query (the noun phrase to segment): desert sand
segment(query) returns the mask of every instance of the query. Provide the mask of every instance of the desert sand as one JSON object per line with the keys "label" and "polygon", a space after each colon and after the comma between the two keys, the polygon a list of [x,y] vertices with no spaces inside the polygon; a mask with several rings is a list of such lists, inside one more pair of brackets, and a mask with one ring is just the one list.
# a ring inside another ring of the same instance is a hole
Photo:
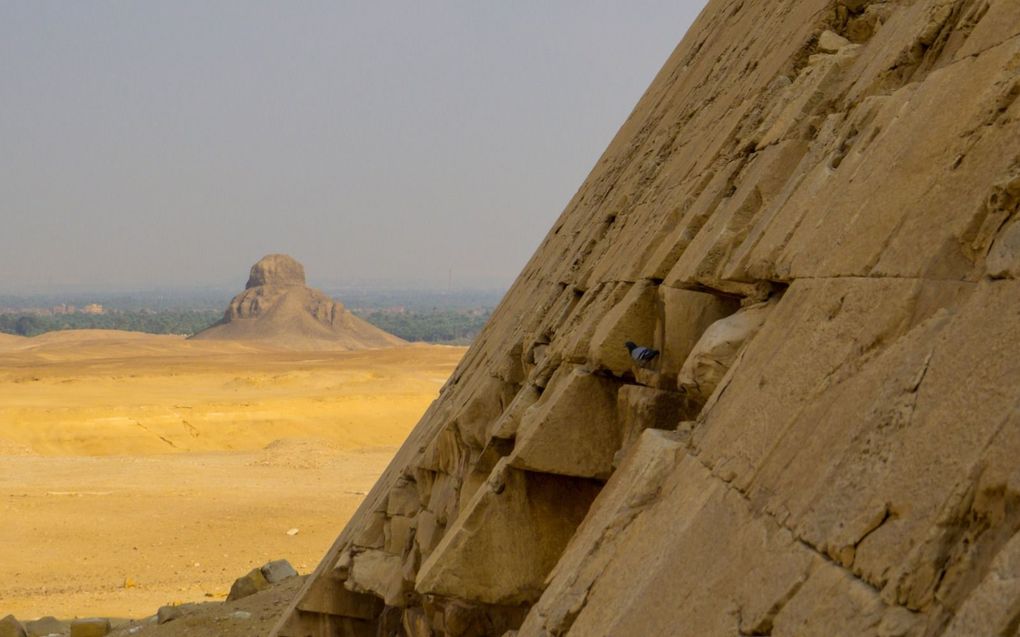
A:
{"label": "desert sand", "polygon": [[381,350],[296,352],[259,345],[107,331],[57,332],[30,339],[0,338],[0,559],[5,577],[0,582],[0,614],[13,613],[24,620],[43,615],[141,617],[167,602],[222,600],[234,578],[271,559],[288,558],[302,574],[311,569],[371,486],[464,353],[462,348],[419,345]]}

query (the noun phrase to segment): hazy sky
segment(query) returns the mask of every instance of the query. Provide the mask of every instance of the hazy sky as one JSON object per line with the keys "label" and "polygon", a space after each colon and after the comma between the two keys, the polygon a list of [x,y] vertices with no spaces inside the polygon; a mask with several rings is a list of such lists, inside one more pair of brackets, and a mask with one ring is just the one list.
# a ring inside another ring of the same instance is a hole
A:
{"label": "hazy sky", "polygon": [[251,263],[267,252],[288,252],[303,262],[313,282],[445,285],[452,269],[454,286],[507,285],[512,281],[700,10],[703,0],[642,0],[377,2],[139,1],[72,2],[0,0],[0,292],[49,291],[63,285],[95,289],[243,284]]}

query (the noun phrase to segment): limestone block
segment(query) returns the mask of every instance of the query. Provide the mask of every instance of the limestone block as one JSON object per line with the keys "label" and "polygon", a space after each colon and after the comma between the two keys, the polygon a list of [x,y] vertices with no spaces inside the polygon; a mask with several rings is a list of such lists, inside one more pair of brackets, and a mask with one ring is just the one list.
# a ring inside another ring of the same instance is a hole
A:
{"label": "limestone block", "polygon": [[664,391],[636,385],[625,385],[619,389],[617,405],[619,421],[622,433],[621,451],[625,452],[641,435],[645,429],[675,429],[685,415],[684,410],[687,404],[684,396],[676,392]]}
{"label": "limestone block", "polygon": [[541,393],[536,385],[526,384],[514,397],[502,414],[494,422],[488,433],[489,439],[493,437],[507,439],[513,438],[516,434],[524,412],[540,398]]}
{"label": "limestone block", "polygon": [[[773,261],[763,272],[773,271],[785,279],[841,276],[922,277],[932,279],[973,279],[974,259],[968,248],[984,240],[974,232],[983,225],[988,211],[984,205],[995,184],[1015,166],[1014,141],[1020,132],[1020,101],[1011,101],[1007,80],[991,80],[1014,63],[1020,44],[1015,40],[952,64],[890,94],[873,116],[855,126],[861,133],[851,141],[838,168],[820,161],[804,176],[779,213],[788,219],[773,223],[755,250],[763,261]],[[879,65],[902,56],[904,49],[888,49],[889,58],[872,59],[855,80],[854,90],[867,94],[888,68]],[[837,152],[854,129],[842,130],[826,146]],[[985,127],[978,122],[998,120],[997,125]],[[901,26],[911,27],[910,19],[898,21]],[[978,139],[968,138],[977,125]],[[847,101],[861,99],[851,93]],[[988,115],[1005,108],[1001,115]],[[895,79],[904,82],[910,74]],[[952,6],[940,3],[943,10]]]}
{"label": "limestone block", "polygon": [[402,567],[401,574],[407,588],[413,588],[413,584],[421,564],[421,553],[416,544],[412,541],[408,541],[405,552],[402,556]]}
{"label": "limestone block", "polygon": [[520,385],[524,380],[526,375],[524,369],[524,344],[518,341],[509,351],[494,362],[491,368],[491,374],[509,385]]}
{"label": "limestone block", "polygon": [[818,43],[819,50],[825,53],[835,53],[851,44],[849,40],[827,29],[819,36]]}
{"label": "limestone block", "polygon": [[540,342],[535,342],[528,352],[526,361],[532,366],[538,365],[542,363],[548,351],[548,343]]}
{"label": "limestone block", "polygon": [[462,482],[460,493],[459,509],[462,510],[478,488],[484,483],[499,460],[511,453],[515,445],[513,440],[498,438],[492,438],[483,450]]}
{"label": "limestone block", "polygon": [[484,446],[488,431],[500,416],[504,408],[512,399],[516,389],[516,385],[509,384],[494,376],[487,375],[477,382],[471,397],[456,414],[459,432],[464,443],[470,447],[478,449]]}
{"label": "limestone block", "polygon": [[444,524],[456,517],[459,506],[459,498],[460,484],[457,479],[444,473],[437,476],[429,500],[429,510],[433,512],[440,523]]}
{"label": "limestone block", "polygon": [[532,375],[539,375],[550,366],[559,366],[561,361],[577,364],[585,363],[590,356],[590,345],[595,331],[601,324],[609,311],[618,305],[633,288],[633,284],[622,282],[610,282],[598,285],[597,289],[588,291],[572,315],[570,320],[563,328],[541,366]]}
{"label": "limestone block", "polygon": [[385,543],[385,522],[386,518],[385,513],[373,512],[366,515],[364,523],[360,527],[354,537],[353,544],[359,547],[381,549]]}
{"label": "limestone block", "polygon": [[804,578],[804,582],[788,602],[769,620],[772,627],[771,634],[780,637],[855,637],[861,635],[874,635],[884,637],[920,637],[923,633],[916,631],[917,625],[923,618],[902,608],[886,606],[875,592],[850,573],[834,568],[822,568]]}
{"label": "limestone block", "polygon": [[432,551],[438,543],[442,536],[443,528],[439,523],[434,513],[425,509],[417,517],[417,526],[415,534],[415,541],[423,557],[427,557]]}
{"label": "limestone block", "polygon": [[468,454],[466,447],[460,439],[456,424],[451,424],[444,427],[428,444],[420,462],[422,468],[454,475],[461,473],[466,465]]}
{"label": "limestone block", "polygon": [[390,491],[388,497],[386,512],[388,516],[402,516],[413,517],[418,511],[420,507],[420,503],[416,486],[413,481],[405,477],[400,477]]}
{"label": "limestone block", "polygon": [[434,634],[428,620],[427,616],[421,608],[411,607],[404,609],[402,618],[402,626],[405,634],[409,637],[433,637]]}
{"label": "limestone block", "polygon": [[444,628],[449,635],[462,636],[471,633],[477,633],[484,618],[483,613],[473,606],[454,601],[454,602],[447,604],[444,610]]}
{"label": "limestone block", "polygon": [[[529,383],[542,390],[551,383],[552,378],[560,367],[564,364],[564,357],[563,352],[554,350],[549,352],[536,366],[533,370],[528,379]],[[577,356],[578,362],[583,362],[583,356]]]}
{"label": "limestone block", "polygon": [[1005,228],[995,241],[988,256],[986,266],[988,275],[994,278],[1020,278],[1020,222],[1014,222]]}
{"label": "limestone block", "polygon": [[415,588],[420,593],[455,597],[490,604],[515,605],[537,599],[544,586],[544,579],[556,562],[599,489],[598,484],[587,480],[527,472],[511,468],[505,459],[494,468],[492,479],[481,488],[420,569]]}
{"label": "limestone block", "polygon": [[823,105],[828,91],[839,82],[840,77],[853,60],[850,56],[830,55],[806,67],[783,93],[783,98],[773,102],[775,110],[767,115],[759,132],[760,139],[757,145],[761,147],[775,144],[791,136],[794,130],[805,123],[813,112]]}
{"label": "limestone block", "polygon": [[619,424],[616,419],[616,399],[619,383],[576,368],[546,391],[541,398],[523,417],[515,448],[510,457],[513,465],[519,468],[564,475],[605,479],[612,473],[612,460],[621,443]]}
{"label": "limestone block", "polygon": [[405,606],[404,594],[406,590],[402,573],[403,560],[401,556],[378,550],[367,550],[353,554],[353,562],[349,578],[343,584],[348,590],[358,593],[372,593],[382,598],[387,606]]}
{"label": "limestone block", "polygon": [[[614,482],[614,494],[601,503],[579,532],[576,554],[553,574],[548,594],[532,612],[548,609],[547,619],[553,626],[570,625],[569,634],[596,637],[622,635],[671,635],[681,624],[688,635],[768,634],[777,613],[795,597],[808,575],[822,569],[840,573],[837,567],[829,566],[769,517],[755,514],[742,496],[713,475],[695,457],[675,450],[644,448],[666,463],[644,475],[639,457],[627,458],[618,474],[629,479]],[[649,431],[644,434],[649,439],[668,436],[667,432]],[[522,628],[521,637],[544,634]],[[848,602],[832,591],[835,605]],[[871,594],[875,607],[883,607],[876,594]],[[627,483],[633,479],[636,489],[631,493]],[[666,603],[662,600],[683,600],[682,604]],[[644,437],[634,453],[643,450]],[[846,615],[857,609],[848,604]],[[526,626],[540,618],[527,618]],[[808,634],[784,632],[784,636]]]}
{"label": "limestone block", "polygon": [[254,594],[271,586],[262,573],[261,568],[255,568],[246,575],[235,580],[228,595],[227,601],[232,601],[246,597]]}
{"label": "limestone block", "polygon": [[389,519],[385,526],[385,551],[391,553],[402,556],[410,541],[416,525],[415,519],[408,517],[397,515]]}
{"label": "limestone block", "polygon": [[625,345],[628,340],[643,345],[650,345],[653,341],[655,324],[657,315],[657,286],[649,281],[639,281],[633,285],[621,301],[605,314],[594,331],[589,345],[588,362],[591,367],[607,369],[619,376],[631,370],[634,364]]}
{"label": "limestone block", "polygon": [[623,463],[594,501],[586,518],[548,578],[548,586],[521,628],[521,635],[566,634],[574,617],[583,604],[588,591],[598,576],[615,555],[614,540],[655,497],[667,475],[673,470],[678,459],[684,455],[683,447],[677,436],[669,432],[653,430],[644,432],[625,458]]}
{"label": "limestone block", "polygon": [[[383,606],[382,599],[372,594],[366,594],[354,592],[344,587],[343,580],[328,574],[313,580],[306,593],[297,606],[298,610],[311,613],[324,613],[330,615],[361,619],[373,619],[379,616]],[[363,633],[348,633],[356,636]],[[374,630],[370,634],[375,635]]]}
{"label": "limestone block", "polygon": [[676,374],[664,374],[652,369],[640,368],[635,368],[634,372],[634,382],[640,385],[650,388],[666,390],[676,390]]}
{"label": "limestone block", "polygon": [[296,577],[298,573],[287,560],[276,560],[263,565],[260,569],[261,573],[269,584],[274,585],[292,577]]}
{"label": "limestone block", "polygon": [[976,635],[1008,634],[1015,623],[1016,608],[1020,608],[1020,535],[1014,535],[995,557],[983,579],[968,597],[954,617],[944,633],[945,637],[965,637]]}
{"label": "limestone block", "polygon": [[733,364],[741,348],[760,330],[772,308],[771,304],[765,303],[749,307],[724,319],[715,322],[707,329],[683,365],[678,376],[678,386],[684,390],[695,400],[705,400],[712,394],[719,383]]}
{"label": "limestone block", "polygon": [[25,622],[24,627],[28,637],[47,637],[52,634],[63,634],[65,631],[65,625],[54,617],[50,616],[46,616],[39,619]]}
{"label": "limestone block", "polygon": [[987,13],[980,21],[972,34],[955,55],[955,59],[960,59],[977,54],[1010,38],[1020,33],[1020,4],[1013,2],[992,2],[987,9]]}
{"label": "limestone block", "polygon": [[70,637],[105,637],[111,630],[111,624],[109,619],[103,618],[85,618],[72,621],[70,627]]}
{"label": "limestone block", "polygon": [[350,570],[353,563],[352,552],[351,548],[348,547],[343,549],[337,557],[333,567],[333,576],[339,579],[345,579],[349,576]]}
{"label": "limestone block", "polygon": [[789,173],[802,163],[809,147],[802,139],[790,139],[768,146],[749,159],[741,171],[739,180],[731,185],[732,191],[718,201],[703,225],[680,256],[664,280],[664,286],[687,288],[698,284],[756,301],[768,298],[769,285],[764,281],[758,281],[741,267],[735,267],[743,245],[753,234],[760,220],[767,217],[773,203],[783,198],[783,193]]}
{"label": "limestone block", "polygon": [[12,615],[8,615],[0,620],[0,637],[26,637],[26,633],[24,628],[18,620]]}
{"label": "limestone block", "polygon": [[656,346],[661,352],[661,361],[659,369],[662,374],[677,374],[702,335],[710,325],[736,312],[740,307],[739,300],[718,295],[660,286],[659,295],[663,310],[658,320],[656,330]]}
{"label": "limestone block", "polygon": [[[1008,478],[1020,449],[1020,429],[1014,394],[999,387],[1015,383],[1020,336],[1013,323],[1002,318],[1020,313],[1020,285],[1015,281],[986,281],[962,297],[953,296],[960,282],[870,279],[797,282],[783,298],[772,318],[747,351],[728,388],[695,435],[700,458],[804,540],[882,592],[883,600],[922,610],[934,603],[960,604],[972,573],[983,570],[977,555],[992,556],[1002,539],[1002,525],[1013,528],[1000,512],[1019,496]],[[949,305],[945,310],[929,307],[931,297]]]}

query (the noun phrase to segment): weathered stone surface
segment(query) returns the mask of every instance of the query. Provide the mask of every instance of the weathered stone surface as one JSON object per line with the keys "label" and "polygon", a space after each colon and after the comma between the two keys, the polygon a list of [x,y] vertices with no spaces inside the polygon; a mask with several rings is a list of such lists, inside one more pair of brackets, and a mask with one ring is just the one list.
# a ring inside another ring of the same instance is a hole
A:
{"label": "weathered stone surface", "polygon": [[634,362],[625,346],[626,342],[633,341],[639,344],[649,345],[653,342],[654,330],[657,314],[657,286],[649,281],[640,281],[632,286],[620,302],[606,313],[592,335],[587,360],[590,365],[607,369],[618,376],[634,368]]}
{"label": "weathered stone surface", "polygon": [[1,619],[0,620],[0,637],[26,637],[26,633],[24,628],[20,622],[12,615],[8,615]]}
{"label": "weathered stone surface", "polygon": [[631,445],[649,428],[662,429],[676,429],[687,414],[687,401],[682,394],[654,389],[637,385],[626,385],[620,388],[618,395],[618,420],[620,424],[622,435],[620,454],[626,453]]}
{"label": "weathered stone surface", "polygon": [[398,555],[402,555],[413,537],[414,531],[416,527],[416,519],[407,517],[401,515],[397,515],[389,519],[385,529],[385,540],[384,551]]}
{"label": "weathered stone surface", "polygon": [[660,286],[659,293],[663,311],[658,318],[656,328],[656,348],[660,350],[659,372],[676,376],[707,328],[714,323],[736,312],[741,305],[738,299],[718,295]]}
{"label": "weathered stone surface", "polygon": [[254,594],[269,587],[269,582],[267,581],[260,568],[255,568],[246,575],[235,580],[227,597],[227,601],[232,601],[246,597]]}
{"label": "weathered stone surface", "polygon": [[386,517],[384,513],[374,512],[366,518],[366,522],[359,530],[358,535],[353,539],[353,544],[359,547],[380,549],[384,547],[385,543],[385,529]]}
{"label": "weathered stone surface", "polygon": [[[946,637],[966,637],[972,635],[1008,634],[1012,630],[1016,630],[1016,613],[1020,605],[1020,536],[1014,535],[993,559],[987,572],[950,622],[945,633]],[[1012,489],[1016,493],[1016,485]]]}
{"label": "weathered stone surface", "polygon": [[438,543],[444,529],[439,523],[434,513],[426,510],[421,512],[417,517],[417,526],[415,534],[415,541],[420,551],[423,558],[427,558]]}
{"label": "weathered stone surface", "polygon": [[270,585],[275,585],[289,578],[298,576],[297,572],[287,560],[276,560],[263,565],[260,569],[263,576]]}
{"label": "weathered stone surface", "polygon": [[290,256],[282,254],[272,254],[264,257],[252,266],[246,289],[267,285],[305,285],[305,274],[303,266]]}
{"label": "weathered stone surface", "polygon": [[523,634],[565,634],[585,603],[589,589],[615,555],[614,542],[639,513],[655,501],[662,482],[684,454],[682,444],[676,435],[662,431],[646,431],[626,455],[620,468],[592,504],[589,514],[548,578],[548,585],[540,600],[529,614],[521,630]]}
{"label": "weathered stone surface", "polygon": [[87,618],[73,620],[70,625],[70,637],[105,637],[111,630],[111,624],[109,619],[103,618]]}
{"label": "weathered stone surface", "polygon": [[354,592],[344,587],[344,581],[331,575],[310,580],[311,584],[305,592],[297,608],[300,612],[323,614],[360,620],[373,619],[378,617],[383,607],[383,601],[375,595]]}
{"label": "weathered stone surface", "polygon": [[693,399],[703,401],[711,395],[734,363],[740,351],[755,335],[764,323],[772,306],[766,303],[747,308],[728,317],[717,321],[708,327],[686,360],[678,375],[678,386]]}
{"label": "weathered stone surface", "polygon": [[819,36],[818,43],[819,50],[825,53],[835,53],[851,44],[849,40],[827,29]]}
{"label": "weathered stone surface", "polygon": [[545,577],[552,568],[598,491],[598,485],[587,480],[522,471],[512,468],[504,459],[493,471],[493,476],[476,494],[465,510],[422,566],[415,587],[418,593],[460,597],[483,603],[513,605],[535,600],[540,595]]}
{"label": "weathered stone surface", "polygon": [[28,637],[47,637],[52,634],[64,634],[67,630],[67,626],[52,616],[46,616],[35,620],[24,622],[24,627]]}
{"label": "weathered stone surface", "polygon": [[420,504],[417,490],[414,483],[405,478],[398,481],[391,490],[388,497],[386,512],[388,516],[404,516],[411,517],[419,510]]}
{"label": "weathered stone surface", "polygon": [[578,369],[564,371],[535,404],[523,416],[514,452],[510,455],[512,465],[524,469],[579,477],[606,478],[612,471],[612,460],[621,443],[621,433],[615,407],[619,383]]}
{"label": "weathered stone surface", "polygon": [[[672,635],[870,636],[1007,635],[1017,632],[1020,426],[1015,388],[1020,384],[1020,221],[1020,4],[1012,0],[794,0],[790,2],[711,0],[556,223],[450,381],[311,580],[309,596],[359,535],[375,527],[398,480],[414,476],[419,510],[416,538],[393,556],[392,582],[416,578],[417,593],[405,591],[399,622],[392,609],[358,619],[378,631],[406,621],[405,631],[529,636]],[[614,343],[626,340],[647,342],[663,352],[654,370],[633,370]],[[534,490],[531,481],[607,482],[590,509],[562,488]],[[587,517],[574,533],[539,531],[551,521],[534,509],[546,502]],[[310,613],[294,611],[280,624],[280,637],[315,633],[299,625]]]}
{"label": "weathered stone surface", "polygon": [[529,384],[519,391],[491,428],[488,434],[489,438],[495,438],[510,439],[516,436],[522,418],[527,409],[540,399],[541,394],[537,386]]}
{"label": "weathered stone surface", "polygon": [[987,273],[994,278],[1020,278],[1020,223],[1014,222],[1004,229],[993,244],[987,262]]}
{"label": "weathered stone surface", "polygon": [[402,618],[402,627],[405,634],[409,637],[432,637],[434,634],[424,611],[419,608],[408,608],[404,610]]}
{"label": "weathered stone surface", "polygon": [[156,615],[156,620],[158,624],[163,624],[178,619],[184,615],[183,611],[181,607],[176,605],[166,605],[159,608]]}
{"label": "weathered stone surface", "polygon": [[354,554],[350,575],[344,585],[350,590],[359,593],[371,593],[383,599],[386,605],[393,606],[402,606],[404,602],[404,594],[407,590],[402,575],[402,561],[400,556],[377,550],[366,550]]}

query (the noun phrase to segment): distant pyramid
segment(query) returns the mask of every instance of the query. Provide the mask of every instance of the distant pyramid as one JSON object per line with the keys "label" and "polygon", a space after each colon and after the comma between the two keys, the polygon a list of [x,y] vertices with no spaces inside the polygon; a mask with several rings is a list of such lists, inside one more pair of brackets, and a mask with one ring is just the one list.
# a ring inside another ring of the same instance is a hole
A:
{"label": "distant pyramid", "polygon": [[378,328],[355,316],[342,305],[320,291],[306,286],[304,267],[289,255],[272,254],[264,257],[252,267],[245,290],[232,299],[221,322],[191,337],[195,339],[259,341],[290,348],[313,349],[363,349],[404,345],[405,341]]}

